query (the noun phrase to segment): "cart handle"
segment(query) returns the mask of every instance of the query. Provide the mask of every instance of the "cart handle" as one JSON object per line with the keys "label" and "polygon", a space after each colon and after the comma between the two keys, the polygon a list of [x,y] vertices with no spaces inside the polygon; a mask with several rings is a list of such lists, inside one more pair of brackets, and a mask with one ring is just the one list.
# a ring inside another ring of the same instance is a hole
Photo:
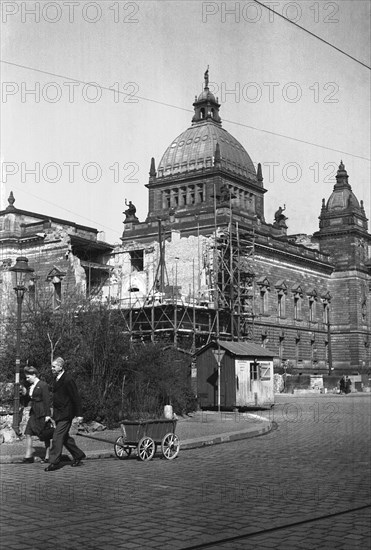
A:
{"label": "cart handle", "polygon": [[115,441],[113,441],[106,439],[96,437],[84,434],[78,432],[76,435],[86,438],[99,441],[104,442],[121,447],[126,447],[126,444],[121,444]]}

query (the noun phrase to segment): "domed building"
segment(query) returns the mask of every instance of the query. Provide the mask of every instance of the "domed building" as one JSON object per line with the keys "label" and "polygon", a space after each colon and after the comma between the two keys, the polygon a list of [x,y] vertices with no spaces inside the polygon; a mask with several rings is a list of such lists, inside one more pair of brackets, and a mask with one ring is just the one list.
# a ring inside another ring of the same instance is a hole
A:
{"label": "domed building", "polygon": [[285,208],[279,207],[271,223],[265,220],[263,176],[260,164],[255,165],[247,151],[222,125],[218,100],[209,90],[206,70],[204,90],[193,102],[194,114],[190,126],[170,143],[157,166],[152,157],[148,185],[149,206],[146,220],[142,223],[127,210],[116,279],[122,281],[117,286],[117,295],[127,318],[130,331],[142,338],[165,334],[177,345],[195,351],[212,339],[249,340],[266,347],[275,354],[275,367],[314,375],[326,373],[365,373],[370,367],[370,264],[367,249],[371,242],[364,209],[352,191],[344,165],[340,164],[333,192],[327,202],[323,201],[318,232],[314,236],[289,235]]}
{"label": "domed building", "polygon": [[135,204],[126,201],[124,227],[121,243],[114,248],[98,240],[97,230],[15,208],[12,195],[6,209],[0,212],[0,246],[2,261],[0,268],[0,313],[5,318],[9,304],[14,303],[9,271],[17,256],[27,256],[34,273],[35,286],[51,293],[57,310],[72,287],[111,304],[112,308],[120,310],[120,318],[133,339],[164,339],[179,348],[193,354],[212,341],[247,341],[266,348],[278,372],[297,373],[312,387],[322,375],[327,375],[327,386],[335,385],[342,374],[352,375],[354,385],[367,384],[371,368],[370,342],[371,338],[370,261],[371,239],[364,207],[352,190],[344,163],[340,163],[335,185],[327,201],[323,198],[318,231],[312,235],[289,235],[289,212],[279,204],[272,220],[265,219],[263,176],[260,164],[256,164],[241,143],[222,127],[219,101],[210,91],[206,72],[203,92],[193,102],[194,114],[189,126],[170,143],[158,163],[152,157],[148,185],[148,213],[144,221],[138,220]]}

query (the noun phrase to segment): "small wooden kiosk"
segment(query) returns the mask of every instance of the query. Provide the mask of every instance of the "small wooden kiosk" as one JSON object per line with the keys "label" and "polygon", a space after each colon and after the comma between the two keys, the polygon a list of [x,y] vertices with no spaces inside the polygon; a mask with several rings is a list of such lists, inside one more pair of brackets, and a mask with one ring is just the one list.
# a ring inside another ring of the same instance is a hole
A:
{"label": "small wooden kiosk", "polygon": [[[273,360],[274,354],[267,349],[251,342],[220,341],[211,342],[199,350],[196,354],[197,384],[197,395],[201,408],[215,407],[230,408],[269,408],[273,406],[274,402],[273,369]],[[220,388],[218,388],[218,371],[220,371]]]}

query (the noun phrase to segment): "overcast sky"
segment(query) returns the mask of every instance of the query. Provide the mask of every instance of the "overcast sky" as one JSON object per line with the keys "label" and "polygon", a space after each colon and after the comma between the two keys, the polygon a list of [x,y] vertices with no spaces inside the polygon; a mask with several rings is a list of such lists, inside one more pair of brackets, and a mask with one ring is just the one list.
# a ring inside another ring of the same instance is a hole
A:
{"label": "overcast sky", "polygon": [[191,124],[194,96],[202,91],[204,71],[209,64],[210,87],[222,104],[220,112],[224,127],[244,146],[254,163],[262,162],[265,189],[265,219],[271,223],[278,206],[286,203],[289,233],[312,233],[317,230],[322,197],[328,199],[335,182],[336,167],[343,159],[356,197],[364,200],[366,212],[370,218],[370,89],[369,72],[370,3],[364,0],[337,1],[264,2],[269,6],[349,54],[352,59],[253,2],[149,1],[119,2],[103,0],[95,2],[54,2],[40,1],[2,2],[2,140],[1,155],[3,163],[2,207],[6,206],[9,192],[13,190],[18,208],[74,221],[104,231],[108,242],[118,242],[123,230],[125,199],[135,203],[139,220],[144,221],[148,208],[146,184],[152,155],[158,164],[162,155],[173,140]]}

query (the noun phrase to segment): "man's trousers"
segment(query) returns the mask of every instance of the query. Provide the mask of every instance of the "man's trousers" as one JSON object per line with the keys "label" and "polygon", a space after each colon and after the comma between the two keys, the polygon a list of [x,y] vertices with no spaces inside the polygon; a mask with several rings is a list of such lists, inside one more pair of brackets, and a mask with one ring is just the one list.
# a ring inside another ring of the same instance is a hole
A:
{"label": "man's trousers", "polygon": [[69,434],[69,432],[72,422],[71,420],[62,420],[56,422],[56,427],[53,436],[52,447],[51,445],[49,461],[52,464],[57,464],[60,462],[62,453],[63,445],[69,451],[74,459],[78,459],[84,456],[83,451],[77,447],[75,441]]}

